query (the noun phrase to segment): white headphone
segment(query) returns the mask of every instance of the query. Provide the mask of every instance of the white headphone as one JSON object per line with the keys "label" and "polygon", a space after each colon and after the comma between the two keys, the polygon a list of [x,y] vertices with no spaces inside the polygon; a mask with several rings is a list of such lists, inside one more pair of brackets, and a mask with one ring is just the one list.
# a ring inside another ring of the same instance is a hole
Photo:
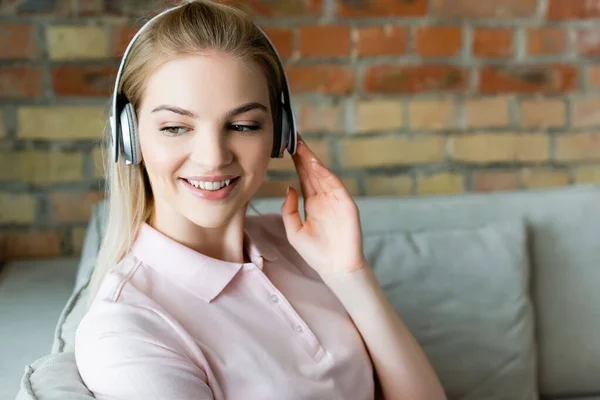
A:
{"label": "white headphone", "polygon": [[[164,11],[152,18],[141,27],[127,46],[118,70],[112,100],[110,116],[110,129],[115,162],[118,162],[120,154],[124,155],[126,164],[138,164],[141,160],[141,152],[140,148],[136,114],[133,106],[124,94],[119,91],[121,76],[129,54],[135,42],[139,36],[150,23],[165,14],[185,5],[183,4]],[[274,53],[281,72],[282,80],[282,88],[280,109],[273,111],[279,113],[275,121],[282,121],[278,131],[275,126],[273,146],[271,153],[271,158],[282,158],[286,149],[291,155],[295,154],[297,145],[297,133],[294,113],[291,106],[289,86],[283,65],[279,55],[272,42],[261,28],[255,25],[262,34]]]}

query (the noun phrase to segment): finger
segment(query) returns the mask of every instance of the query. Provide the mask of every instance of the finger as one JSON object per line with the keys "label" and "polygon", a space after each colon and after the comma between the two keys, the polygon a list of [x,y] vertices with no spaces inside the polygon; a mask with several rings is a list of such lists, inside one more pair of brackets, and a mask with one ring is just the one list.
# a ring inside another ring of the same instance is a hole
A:
{"label": "finger", "polygon": [[300,166],[301,166],[305,173],[304,176],[306,179],[306,186],[312,188],[313,190],[311,194],[316,194],[322,192],[319,181],[319,177],[316,175],[312,165],[314,161],[315,162],[319,162],[316,156],[303,141],[298,143],[297,151],[294,157],[294,162]]}
{"label": "finger", "polygon": [[321,162],[304,142],[299,148],[299,155],[303,161],[303,162],[311,172],[309,175],[310,181],[315,190],[320,193],[325,193],[329,191],[336,190],[344,187],[341,181]]}
{"label": "finger", "polygon": [[320,192],[329,195],[338,200],[351,198],[352,197],[340,178],[338,177],[321,163],[319,162],[313,162],[311,166],[315,173],[319,178],[319,184]]}
{"label": "finger", "polygon": [[288,187],[288,191],[285,198],[283,205],[282,203],[281,212],[282,216],[284,225],[288,239],[302,229],[303,224],[298,210],[298,194],[294,188]]}
{"label": "finger", "polygon": [[314,173],[318,178],[318,182],[322,190],[327,191],[335,190],[340,189],[345,187],[342,182],[337,176],[318,160],[316,160],[311,162],[311,168],[314,172]]}
{"label": "finger", "polygon": [[[307,197],[315,195],[317,192],[314,186],[310,176],[311,172],[309,168],[310,165],[304,162],[301,156],[297,153],[292,157],[296,170],[298,174],[302,192],[303,196]],[[300,141],[298,147],[304,147],[306,146],[300,143]]]}

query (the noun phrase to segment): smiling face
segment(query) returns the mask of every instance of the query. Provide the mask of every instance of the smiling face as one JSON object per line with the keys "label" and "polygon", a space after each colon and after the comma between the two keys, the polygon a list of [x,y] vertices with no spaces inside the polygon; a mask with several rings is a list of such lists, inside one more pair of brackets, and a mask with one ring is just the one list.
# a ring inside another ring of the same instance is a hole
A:
{"label": "smiling face", "polygon": [[267,171],[273,140],[273,125],[267,81],[258,64],[222,53],[211,53],[200,55],[193,55],[168,61],[153,73],[148,81],[138,112],[138,123],[142,156],[150,181],[154,198],[154,216],[164,222],[168,220],[169,230],[188,227],[190,223],[207,228],[222,227],[235,216],[245,214],[247,204],[261,184]]}

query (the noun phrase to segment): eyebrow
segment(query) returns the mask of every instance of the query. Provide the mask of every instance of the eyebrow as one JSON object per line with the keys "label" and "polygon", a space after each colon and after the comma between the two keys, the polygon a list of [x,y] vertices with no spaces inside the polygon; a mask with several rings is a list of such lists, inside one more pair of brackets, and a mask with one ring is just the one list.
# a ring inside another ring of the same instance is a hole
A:
{"label": "eyebrow", "polygon": [[[267,107],[261,103],[255,102],[244,104],[231,110],[226,113],[226,117],[230,118],[243,113],[256,109],[266,112],[268,111]],[[152,110],[152,113],[163,111],[168,111],[188,117],[193,118],[199,117],[194,112],[178,107],[171,105],[160,105]]]}

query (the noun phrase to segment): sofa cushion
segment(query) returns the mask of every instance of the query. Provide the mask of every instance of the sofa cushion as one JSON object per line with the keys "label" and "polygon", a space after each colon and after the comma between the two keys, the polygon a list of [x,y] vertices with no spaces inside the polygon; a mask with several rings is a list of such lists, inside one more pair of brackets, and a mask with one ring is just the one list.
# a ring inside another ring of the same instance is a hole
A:
{"label": "sofa cushion", "polygon": [[95,398],[84,384],[81,378],[76,365],[74,353],[70,352],[51,354],[44,357],[27,366],[21,381],[21,388],[17,395],[16,400],[90,400]]}
{"label": "sofa cushion", "polygon": [[526,231],[522,220],[489,223],[480,228],[415,232],[387,232],[366,234],[364,240],[365,253],[388,297],[401,317],[423,347],[438,374],[450,400],[486,400],[512,399],[533,400],[538,398],[536,372],[533,313],[529,293],[529,265],[526,244]]}
{"label": "sofa cushion", "polygon": [[78,262],[78,257],[61,257],[53,259],[14,260],[5,265],[0,274],[0,399],[13,398],[18,389],[19,381],[22,375],[24,366],[48,353],[52,343],[52,334],[61,311],[73,288]]}

